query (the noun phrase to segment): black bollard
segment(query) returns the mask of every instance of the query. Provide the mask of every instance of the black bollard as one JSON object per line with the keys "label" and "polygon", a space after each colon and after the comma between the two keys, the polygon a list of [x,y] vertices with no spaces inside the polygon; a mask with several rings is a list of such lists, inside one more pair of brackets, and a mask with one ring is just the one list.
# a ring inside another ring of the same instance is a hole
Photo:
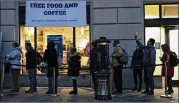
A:
{"label": "black bollard", "polygon": [[99,71],[95,73],[96,77],[96,88],[95,95],[94,99],[99,100],[111,100],[112,99],[111,92],[112,91],[111,84],[110,75],[111,73],[107,71],[103,70],[105,71]]}

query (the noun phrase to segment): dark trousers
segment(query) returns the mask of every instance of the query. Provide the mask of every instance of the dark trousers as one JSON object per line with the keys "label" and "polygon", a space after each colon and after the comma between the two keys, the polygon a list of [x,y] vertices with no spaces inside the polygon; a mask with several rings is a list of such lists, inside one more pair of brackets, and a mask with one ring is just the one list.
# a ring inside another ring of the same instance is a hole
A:
{"label": "dark trousers", "polygon": [[92,73],[92,78],[94,87],[94,91],[96,91],[96,77],[94,73]]}
{"label": "dark trousers", "polygon": [[20,88],[19,81],[20,69],[11,69],[12,76],[13,82],[13,90],[15,90],[19,91]]}
{"label": "dark trousers", "polygon": [[173,91],[172,84],[172,77],[167,77],[167,81],[168,91]]}
{"label": "dark trousers", "polygon": [[139,80],[139,89],[143,88],[142,87],[142,69],[140,69],[134,68],[133,70],[133,74],[134,84],[134,88],[137,89],[138,87],[138,78]]}
{"label": "dark trousers", "polygon": [[72,79],[73,85],[73,90],[74,92],[77,88],[77,80],[76,79]]}
{"label": "dark trousers", "polygon": [[55,92],[54,89],[54,77],[48,77],[48,92],[50,93],[54,93],[54,91],[56,95],[57,94],[58,82],[58,76],[56,76],[55,79]]}
{"label": "dark trousers", "polygon": [[121,65],[113,67],[114,71],[113,75],[114,73],[114,81],[115,87],[117,91],[117,92],[122,93],[122,71],[123,67],[124,66]]}
{"label": "dark trousers", "polygon": [[35,68],[33,69],[28,69],[28,75],[30,83],[30,90],[32,91],[36,91],[37,85],[37,79],[36,78],[37,72]]}
{"label": "dark trousers", "polygon": [[154,85],[153,74],[155,69],[149,68],[144,68],[144,78],[146,89],[146,91],[150,91],[148,90],[153,91],[154,91]]}

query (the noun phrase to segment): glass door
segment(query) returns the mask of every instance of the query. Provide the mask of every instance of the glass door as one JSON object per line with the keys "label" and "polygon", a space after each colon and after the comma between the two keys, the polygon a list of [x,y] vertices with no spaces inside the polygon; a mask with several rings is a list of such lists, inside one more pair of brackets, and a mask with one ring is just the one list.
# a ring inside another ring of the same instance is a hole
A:
{"label": "glass door", "polygon": [[[171,51],[175,52],[177,55],[178,57],[179,53],[178,48],[178,42],[179,44],[178,40],[179,42],[178,33],[179,32],[178,29],[173,29],[175,30],[169,30],[169,42]],[[179,80],[178,75],[179,77],[178,71],[179,67],[178,66],[174,68],[174,76],[172,80],[176,82],[178,83],[176,84],[179,84]]]}

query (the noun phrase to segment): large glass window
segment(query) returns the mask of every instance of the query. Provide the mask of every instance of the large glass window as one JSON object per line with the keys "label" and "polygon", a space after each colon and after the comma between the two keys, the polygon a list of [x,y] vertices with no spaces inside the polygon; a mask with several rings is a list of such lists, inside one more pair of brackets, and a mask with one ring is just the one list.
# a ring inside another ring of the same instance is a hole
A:
{"label": "large glass window", "polygon": [[84,66],[88,65],[89,61],[88,63],[89,53],[90,48],[89,41],[90,43],[89,39],[90,41],[89,36],[90,38],[89,33],[89,26],[85,27],[77,27],[76,30],[76,46],[79,52],[81,52],[82,56],[82,58],[81,62],[82,66]]}
{"label": "large glass window", "polygon": [[[25,52],[26,54],[25,46],[25,42],[31,42],[31,43],[34,49],[34,41],[35,43],[34,36],[34,27],[27,27],[23,26],[21,27],[20,28],[20,34],[21,32],[20,39],[21,37],[20,41],[23,52],[22,60],[22,64],[25,65],[26,63]],[[24,66],[22,69],[22,73],[25,74],[27,74],[26,69]]]}
{"label": "large glass window", "polygon": [[[35,31],[34,32],[34,28],[31,28],[22,26],[21,28],[20,26],[21,32],[20,30],[21,40],[21,46],[25,54],[26,50],[25,49],[25,41],[28,41],[32,43],[32,44],[34,48],[34,44],[36,41],[37,46],[37,50],[43,57],[45,50],[47,46],[47,37],[50,36],[57,35],[62,36],[62,44],[63,54],[62,58],[63,66],[61,67],[67,68],[67,61],[69,49],[72,45],[73,47],[73,42],[76,41],[76,47],[79,53],[80,52],[82,56],[81,64],[84,68],[89,66],[88,64],[89,52],[90,48],[89,47],[89,40],[90,42],[89,36],[90,38],[89,31],[89,26],[83,27],[78,27],[74,28],[76,29],[75,35],[74,35],[73,31],[73,27],[63,27],[51,28],[41,27],[37,28],[37,31]],[[27,74],[26,70],[27,69],[23,68],[23,74]],[[23,64],[27,64],[25,62],[25,56],[23,58]],[[35,38],[34,34],[36,32],[37,36],[36,35],[36,40],[33,39]],[[39,71],[36,72],[39,74],[41,74],[41,72]],[[75,40],[74,39],[73,35],[74,36],[75,36]],[[63,71],[67,72],[67,70],[62,71],[65,72]]]}
{"label": "large glass window", "polygon": [[145,8],[145,19],[150,19],[159,18],[159,5],[146,5]]}
{"label": "large glass window", "polygon": [[176,5],[174,4],[172,5],[162,5],[162,18],[178,18],[179,16],[179,7],[176,3]]}
{"label": "large glass window", "polygon": [[[146,39],[145,37],[145,42],[147,45],[147,41],[151,38],[155,39],[156,44],[160,43],[159,44],[161,43],[161,28],[159,27],[146,27],[145,29],[145,33]],[[156,64],[160,64],[163,62],[160,61],[160,57],[162,57],[162,53],[161,48],[156,48]],[[161,75],[161,66],[157,66],[155,70],[154,75]]]}

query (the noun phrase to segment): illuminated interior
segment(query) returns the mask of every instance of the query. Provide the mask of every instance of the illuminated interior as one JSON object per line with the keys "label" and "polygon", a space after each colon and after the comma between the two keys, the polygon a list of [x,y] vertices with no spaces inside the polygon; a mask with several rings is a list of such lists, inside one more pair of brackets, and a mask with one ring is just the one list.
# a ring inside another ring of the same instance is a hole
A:
{"label": "illuminated interior", "polygon": [[[178,43],[179,39],[178,33],[179,31],[177,29],[175,30],[170,30],[169,32],[169,36],[170,40],[169,38],[170,43],[170,47],[171,51],[175,52],[177,55],[177,57],[179,52],[178,49],[178,45],[179,41]],[[179,69],[178,66],[174,68],[174,77],[171,79],[175,80],[179,80],[179,78],[178,75],[179,77],[178,72],[179,70],[177,69]]]}
{"label": "illuminated interior", "polygon": [[[161,36],[160,38],[161,32],[161,28],[159,27],[146,27],[145,30],[145,42],[147,45],[147,41],[151,38],[155,39],[156,44],[157,43],[161,43]],[[161,48],[160,49],[156,49],[156,64],[160,64],[163,62],[160,61],[160,57],[162,57],[162,53]],[[154,74],[155,75],[161,75],[161,66],[156,66],[156,68]]]}
{"label": "illuminated interior", "polygon": [[179,16],[179,6],[174,4],[172,5],[162,5],[162,18],[178,18]]}
{"label": "illuminated interior", "polygon": [[[63,59],[63,66],[61,66],[67,68],[67,63],[68,51],[71,46],[73,46],[73,28],[71,27],[67,27],[49,28],[43,28],[39,27],[41,28],[37,28],[37,51],[43,56],[45,50],[47,45],[47,36],[50,35],[62,35],[63,48],[63,56],[62,61]],[[76,40],[76,47],[78,51],[79,52],[80,52],[82,56],[81,61],[82,68],[83,67],[88,67],[88,60],[89,56],[87,52],[88,49],[89,51],[89,36],[90,38],[89,31],[89,26],[85,26],[87,27],[78,27],[74,28],[76,29],[75,36]],[[24,53],[26,52],[25,47],[25,41],[30,41],[34,48],[34,41],[35,43],[34,36],[34,28],[32,27],[22,27],[24,26],[20,27],[21,32],[21,46],[23,49]],[[27,73],[24,67],[23,70],[23,74],[27,74]],[[25,56],[23,56],[23,64],[25,64]],[[38,74],[41,74],[40,70],[39,72],[38,70]]]}
{"label": "illuminated interior", "polygon": [[145,19],[150,19],[159,18],[159,5],[146,5],[145,8]]}

